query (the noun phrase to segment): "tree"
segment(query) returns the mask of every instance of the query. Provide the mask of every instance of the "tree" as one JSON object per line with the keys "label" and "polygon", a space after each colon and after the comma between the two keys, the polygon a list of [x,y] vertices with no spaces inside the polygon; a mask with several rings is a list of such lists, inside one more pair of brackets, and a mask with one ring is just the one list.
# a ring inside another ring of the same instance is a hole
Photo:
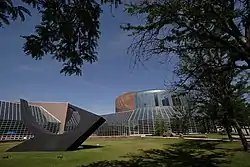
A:
{"label": "tree", "polygon": [[161,117],[157,117],[155,123],[155,135],[160,136],[162,136],[163,135],[167,128],[165,124],[165,122]]}
{"label": "tree", "polygon": [[[223,56],[232,58],[233,64],[232,68],[250,69],[250,9],[250,0],[203,0],[170,0],[166,1],[162,0],[154,0],[150,1],[146,0],[141,1],[132,3],[126,7],[126,11],[133,16],[142,17],[142,22],[138,25],[127,24],[121,27],[123,30],[131,32],[131,36],[134,36],[134,41],[129,48],[130,53],[135,56],[136,61],[140,61],[147,60],[153,57],[161,57],[171,55],[171,53],[179,55],[191,53],[198,54],[207,50],[219,49],[223,51]],[[235,63],[239,61],[244,61],[245,63],[241,64]]]}
{"label": "tree", "polygon": [[243,113],[246,113],[246,101],[244,97],[249,91],[248,80],[249,82],[249,71],[245,71],[240,69],[234,69],[226,66],[231,65],[231,59],[226,59],[222,56],[220,56],[220,50],[212,51],[210,49],[210,52],[206,52],[202,54],[198,55],[183,55],[180,57],[179,70],[177,71],[178,75],[184,77],[189,76],[189,80],[186,80],[185,84],[181,83],[181,84],[185,89],[193,92],[193,98],[195,103],[198,108],[214,108],[214,110],[208,110],[213,113],[214,118],[218,120],[225,128],[227,132],[230,139],[231,139],[230,132],[230,127],[233,126],[235,127],[240,137],[243,146],[246,151],[250,148],[244,135],[242,131],[242,128],[239,123],[239,118],[243,119]]}
{"label": "tree", "polygon": [[174,113],[172,120],[171,121],[173,122],[172,125],[173,126],[175,127],[178,134],[181,133],[188,133],[189,128],[189,124],[191,120],[192,116],[192,112],[187,108],[185,108],[181,106],[176,107],[175,105],[174,110],[177,111],[175,115]]}
{"label": "tree", "polygon": [[189,65],[183,66],[183,71],[187,71],[180,80],[181,84],[192,82],[190,88],[198,97],[202,97],[201,102],[207,102],[204,104],[212,104],[219,108],[218,112],[224,116],[224,124],[233,125],[237,130],[245,150],[249,150],[249,147],[237,119],[237,114],[239,109],[237,105],[244,102],[242,91],[246,85],[247,80],[237,82],[233,85],[233,79],[246,69],[250,69],[250,54],[249,50],[250,46],[250,1],[246,0],[211,0],[207,1],[203,0],[170,0],[150,1],[145,0],[138,2],[134,2],[127,6],[127,12],[131,15],[135,15],[142,18],[142,23],[135,25],[128,24],[121,27],[124,31],[129,31],[134,38],[134,41],[129,48],[130,53],[134,56],[136,61],[141,61],[148,60],[153,57],[165,57],[171,55],[177,55],[180,60],[180,64],[184,64],[189,61]]}
{"label": "tree", "polygon": [[190,103],[191,101],[193,107],[190,110],[191,113],[197,113],[199,121],[200,120],[209,120],[213,122],[213,125],[222,126],[224,127],[228,136],[231,142],[233,140],[231,132],[231,125],[227,116],[227,114],[225,114],[223,109],[221,105],[220,106],[216,100],[216,102],[211,98],[208,97],[211,95],[207,95],[206,92],[202,92],[204,88],[205,87],[198,89],[200,90],[195,90],[198,88],[190,87],[190,85],[183,85],[186,87],[187,91],[189,91],[192,96],[190,96]]}
{"label": "tree", "polygon": [[22,36],[25,40],[23,48],[25,53],[35,59],[42,59],[46,54],[51,54],[53,59],[63,63],[63,67],[60,72],[66,75],[81,75],[84,62],[92,63],[97,61],[97,54],[96,50],[100,36],[100,15],[102,12],[100,4],[109,3],[116,6],[122,2],[119,0],[101,0],[99,4],[96,0],[20,0],[21,5],[16,5],[13,0],[0,0],[0,28],[11,23],[19,18],[24,22],[26,14],[31,16],[30,11],[24,6],[29,6],[37,9],[41,16],[41,23],[35,27],[35,33],[27,36]]}

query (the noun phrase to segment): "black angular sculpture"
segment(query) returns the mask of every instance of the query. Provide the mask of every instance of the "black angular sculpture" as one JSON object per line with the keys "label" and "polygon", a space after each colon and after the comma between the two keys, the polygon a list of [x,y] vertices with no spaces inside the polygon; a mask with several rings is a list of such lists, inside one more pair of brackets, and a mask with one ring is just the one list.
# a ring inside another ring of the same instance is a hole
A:
{"label": "black angular sculpture", "polygon": [[80,121],[77,127],[72,131],[65,133],[57,135],[50,132],[41,127],[35,120],[32,114],[29,106],[27,101],[21,99],[21,115],[26,126],[29,132],[30,132],[35,136],[31,139],[27,140],[20,144],[6,151],[9,152],[16,152],[39,151],[65,151],[76,150],[91,134],[105,122],[105,119],[92,113],[85,111],[79,111]]}

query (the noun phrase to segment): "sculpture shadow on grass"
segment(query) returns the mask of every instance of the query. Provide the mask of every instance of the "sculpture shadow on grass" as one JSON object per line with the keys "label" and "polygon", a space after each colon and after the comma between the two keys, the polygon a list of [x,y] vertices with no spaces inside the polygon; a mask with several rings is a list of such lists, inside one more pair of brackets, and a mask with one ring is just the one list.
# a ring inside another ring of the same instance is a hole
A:
{"label": "sculpture shadow on grass", "polygon": [[[162,167],[160,166],[169,167],[217,167],[223,164],[231,163],[227,158],[232,154],[228,151],[224,151],[215,149],[215,146],[220,143],[214,142],[203,142],[199,141],[195,142],[185,142],[177,144],[174,144],[167,148],[162,150],[158,149],[144,150],[137,154],[125,156],[128,160],[124,160],[120,161],[116,160],[112,161],[101,161],[86,165],[80,167]],[[196,148],[200,145],[203,148]]]}
{"label": "sculpture shadow on grass", "polygon": [[82,150],[91,149],[96,149],[104,147],[105,146],[91,145],[82,145],[80,146],[76,149],[74,151]]}

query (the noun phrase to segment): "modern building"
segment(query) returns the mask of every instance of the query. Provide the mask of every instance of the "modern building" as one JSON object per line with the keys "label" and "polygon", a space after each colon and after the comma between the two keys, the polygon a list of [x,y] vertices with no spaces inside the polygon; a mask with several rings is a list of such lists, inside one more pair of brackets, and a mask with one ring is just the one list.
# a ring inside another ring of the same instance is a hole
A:
{"label": "modern building", "polygon": [[[79,123],[80,119],[78,111],[82,110],[82,109],[71,104],[67,103],[55,103],[39,102],[41,103],[30,102],[29,104],[32,110],[32,114],[37,122],[44,128],[51,132],[55,134],[61,134],[70,131],[76,127]],[[21,116],[20,107],[20,103],[18,102],[0,101],[0,141],[17,140],[29,139],[34,136],[27,130],[24,124]]]}
{"label": "modern building", "polygon": [[[116,106],[116,112],[112,114],[103,115],[106,121],[95,133],[95,135],[100,136],[123,136],[140,135],[154,135],[156,131],[156,127],[159,120],[164,121],[166,130],[169,130],[173,132],[177,132],[181,131],[180,127],[176,125],[176,120],[185,114],[187,114],[188,108],[188,102],[186,96],[178,96],[174,93],[168,92],[165,90],[145,90],[147,91],[132,92],[126,93],[118,97],[115,102]],[[185,129],[186,133],[197,133],[201,132],[204,128],[211,129],[213,126],[208,122],[202,122],[194,116],[188,118]],[[206,126],[203,128],[201,126]]]}
{"label": "modern building", "polygon": [[[175,132],[180,132],[180,127],[176,125],[176,120],[185,114],[188,108],[188,102],[186,96],[179,96],[165,90],[147,90],[145,91],[131,92],[123,94],[116,99],[115,104],[116,112],[102,116],[106,121],[103,125],[94,132],[93,135],[100,136],[120,136],[143,135],[151,135],[155,134],[159,120],[164,122],[166,129]],[[83,110],[69,103],[43,102],[29,102],[32,112],[32,114],[37,122],[44,128],[55,134],[61,134],[65,132],[68,132],[76,128],[80,121],[79,111]],[[20,103],[18,102],[0,101],[0,141],[30,139],[34,135],[30,133],[25,126],[22,119],[20,109]],[[185,125],[188,127],[185,127],[187,133],[198,133],[205,130],[208,131],[213,129],[213,127],[209,121],[202,122],[194,116],[187,118]]]}

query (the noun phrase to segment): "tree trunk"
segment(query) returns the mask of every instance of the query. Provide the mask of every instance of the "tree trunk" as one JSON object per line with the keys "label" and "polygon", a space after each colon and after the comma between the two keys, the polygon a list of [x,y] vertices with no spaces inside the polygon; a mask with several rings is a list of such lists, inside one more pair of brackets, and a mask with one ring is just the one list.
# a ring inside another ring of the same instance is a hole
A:
{"label": "tree trunk", "polygon": [[212,122],[213,130],[212,128],[213,132],[219,133],[218,132],[216,126],[216,124],[214,120],[212,120]]}
{"label": "tree trunk", "polygon": [[227,124],[225,127],[228,137],[231,142],[233,141],[233,139],[230,128]]}
{"label": "tree trunk", "polygon": [[242,131],[242,130],[236,119],[234,119],[232,120],[237,131],[243,146],[244,150],[245,151],[249,151],[250,147],[244,134]]}
{"label": "tree trunk", "polygon": [[226,117],[225,119],[224,117],[223,124],[224,122],[224,127],[228,136],[229,140],[232,141],[233,141],[232,134],[231,135],[231,131],[230,127],[231,129],[231,125]]}

